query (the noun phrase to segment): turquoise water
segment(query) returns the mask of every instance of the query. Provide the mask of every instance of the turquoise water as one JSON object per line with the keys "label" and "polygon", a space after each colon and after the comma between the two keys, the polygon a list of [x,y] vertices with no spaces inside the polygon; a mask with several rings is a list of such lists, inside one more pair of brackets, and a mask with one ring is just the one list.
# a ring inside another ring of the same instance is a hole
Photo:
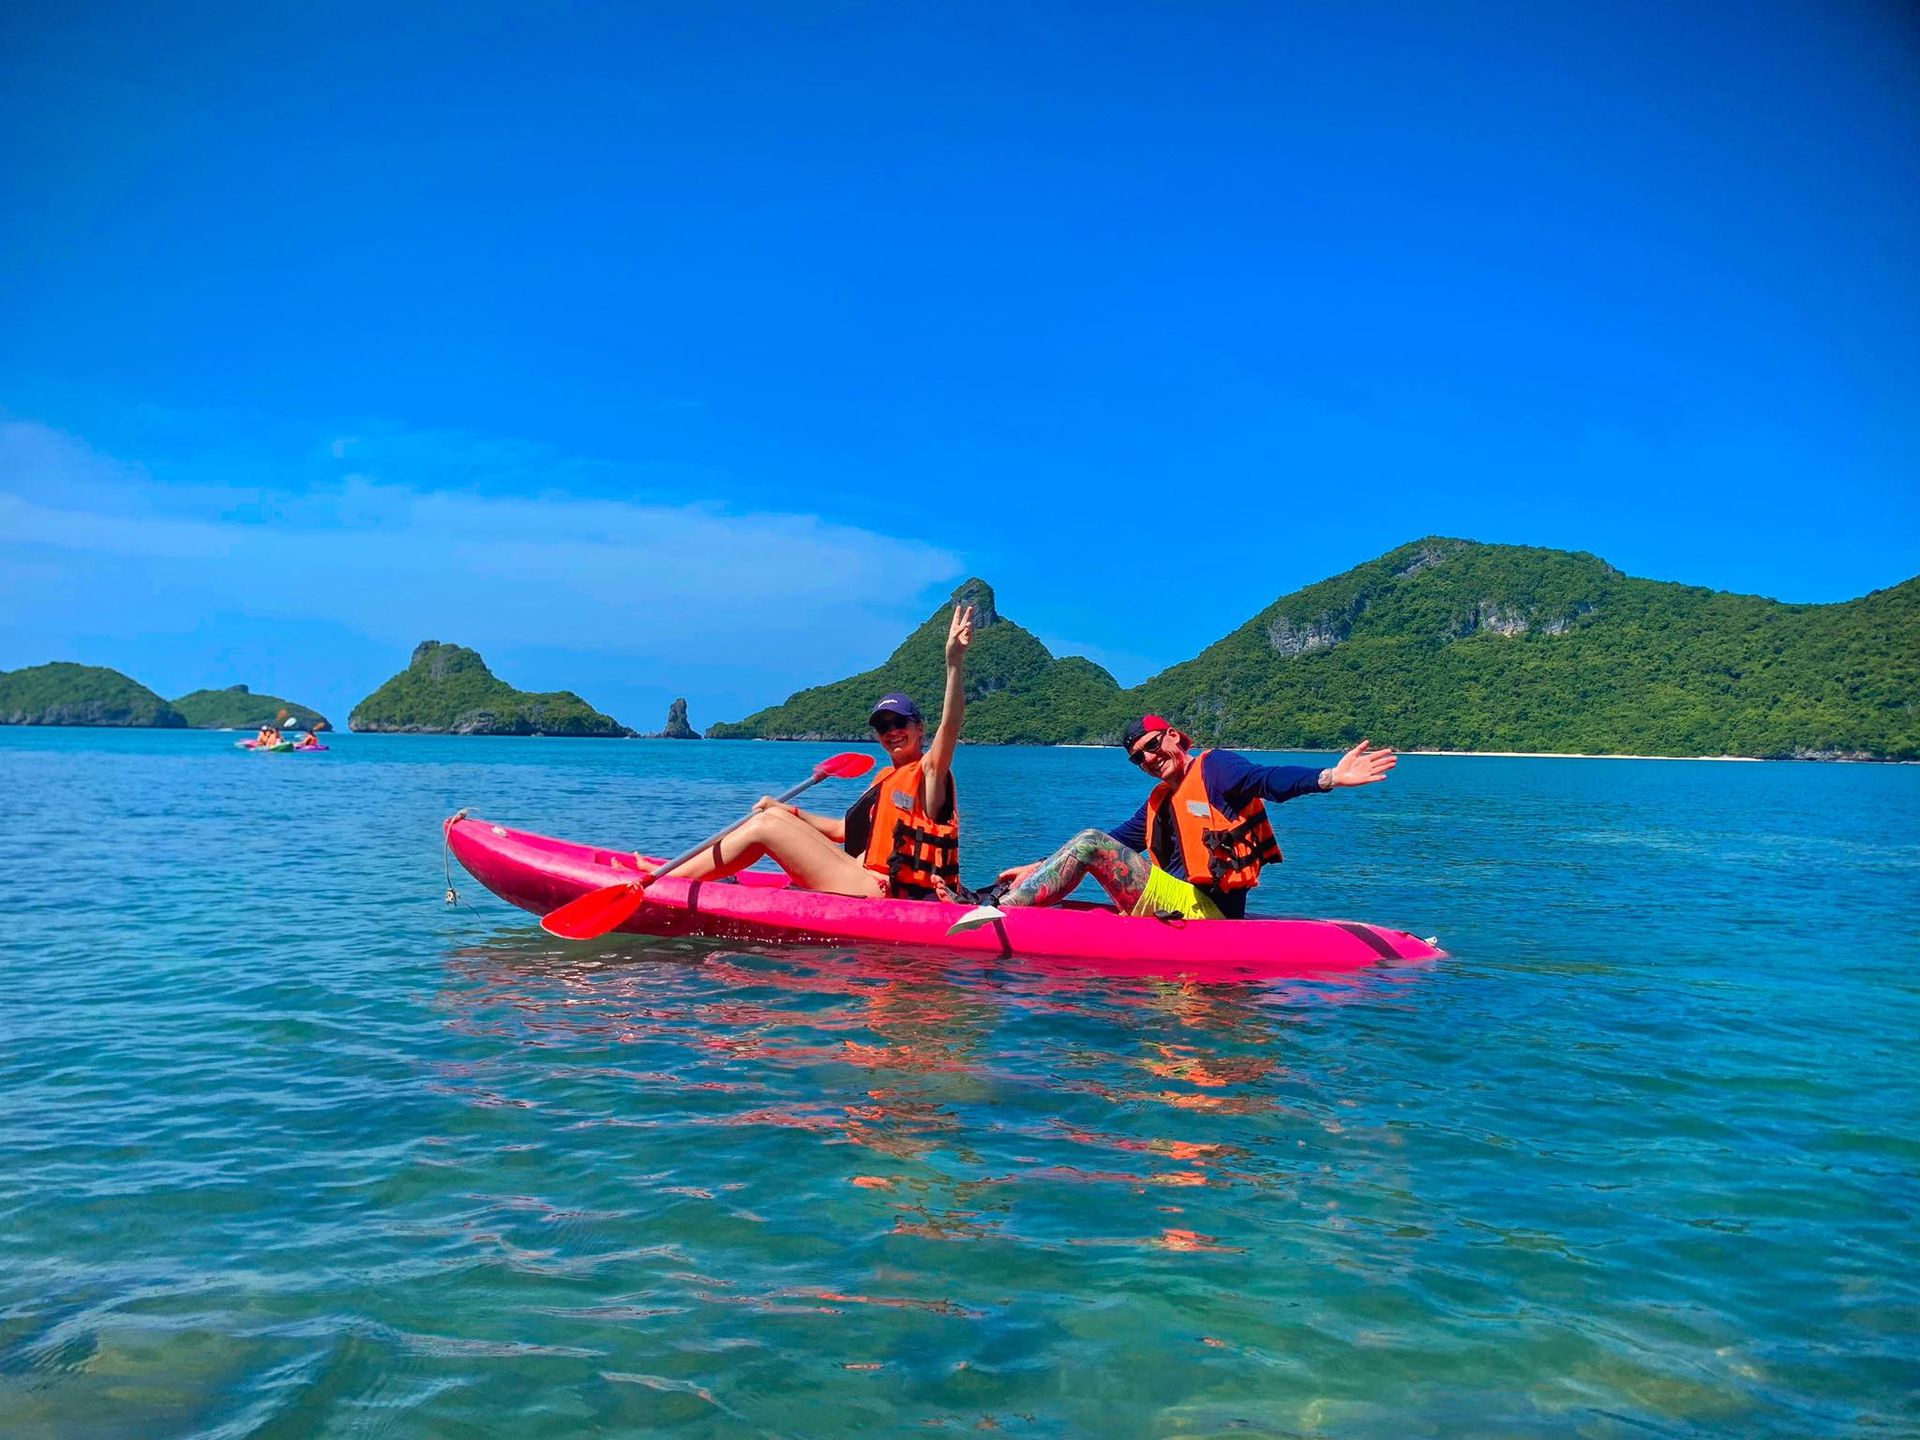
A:
{"label": "turquoise water", "polygon": [[[1376,790],[1297,800],[1276,814],[1288,858],[1256,909],[1353,916],[1442,936],[1452,959],[1336,983],[1217,987],[1051,976],[944,956],[626,940],[566,948],[456,872],[462,904],[445,907],[437,823],[454,808],[570,836],[672,851],[804,773],[825,747],[342,736],[323,757],[245,756],[225,735],[0,729],[5,991],[0,992],[0,1432],[10,1437],[1003,1434],[1050,1436],[1882,1435],[1920,1430],[1919,1182],[1920,769],[1415,757]],[[972,879],[1137,804],[1142,783],[1113,751],[965,750],[959,764]]]}

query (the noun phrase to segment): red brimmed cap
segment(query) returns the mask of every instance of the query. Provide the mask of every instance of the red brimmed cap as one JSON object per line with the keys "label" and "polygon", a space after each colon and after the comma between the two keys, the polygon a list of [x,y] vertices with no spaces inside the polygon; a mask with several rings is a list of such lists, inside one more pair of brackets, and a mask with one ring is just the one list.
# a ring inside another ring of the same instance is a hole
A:
{"label": "red brimmed cap", "polygon": [[1132,722],[1126,727],[1121,740],[1123,747],[1131,750],[1136,743],[1148,735],[1157,732],[1171,731],[1174,727],[1171,722],[1159,715],[1150,713]]}

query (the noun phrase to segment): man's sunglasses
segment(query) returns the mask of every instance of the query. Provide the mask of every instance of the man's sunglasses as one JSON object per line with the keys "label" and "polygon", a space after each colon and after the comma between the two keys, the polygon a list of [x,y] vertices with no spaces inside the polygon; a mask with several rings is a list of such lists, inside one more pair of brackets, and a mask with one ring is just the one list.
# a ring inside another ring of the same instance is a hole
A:
{"label": "man's sunglasses", "polygon": [[1135,765],[1143,768],[1160,758],[1162,747],[1166,732],[1158,732],[1147,743],[1138,749],[1129,752],[1129,758]]}
{"label": "man's sunglasses", "polygon": [[888,712],[872,717],[870,724],[875,733],[882,735],[896,731],[907,729],[912,722],[908,718]]}

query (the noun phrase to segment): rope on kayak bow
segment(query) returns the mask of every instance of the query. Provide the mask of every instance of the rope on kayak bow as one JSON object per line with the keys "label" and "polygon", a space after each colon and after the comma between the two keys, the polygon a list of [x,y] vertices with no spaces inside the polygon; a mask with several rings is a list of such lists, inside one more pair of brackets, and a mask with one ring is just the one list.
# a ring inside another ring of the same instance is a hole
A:
{"label": "rope on kayak bow", "polygon": [[461,902],[452,880],[451,869],[450,831],[451,825],[467,817],[469,813],[468,808],[461,808],[443,827],[443,863],[445,880],[444,903],[450,907],[458,907]]}

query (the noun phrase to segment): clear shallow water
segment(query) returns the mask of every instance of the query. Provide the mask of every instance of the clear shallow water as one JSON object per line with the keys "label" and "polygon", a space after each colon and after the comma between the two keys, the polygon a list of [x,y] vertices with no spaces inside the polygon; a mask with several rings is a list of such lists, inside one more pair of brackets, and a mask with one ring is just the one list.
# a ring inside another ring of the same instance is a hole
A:
{"label": "clear shallow water", "polygon": [[[352,737],[322,757],[248,757],[226,735],[0,729],[0,1431],[11,1437],[901,1434],[943,1429],[1034,1435],[1880,1435],[1920,1429],[1919,1180],[1920,769],[1412,757],[1377,790],[1298,800],[1275,814],[1288,857],[1255,908],[1359,917],[1442,936],[1453,959],[1334,984],[1252,988],[1066,978],[936,956],[628,941],[565,948],[456,872],[464,905],[445,908],[437,824],[456,806],[538,830],[672,851],[801,775],[826,747]],[[1133,808],[1141,783],[1113,751],[964,750],[959,767],[971,879]],[[1085,795],[1084,810],[1048,819],[1042,795]]]}

